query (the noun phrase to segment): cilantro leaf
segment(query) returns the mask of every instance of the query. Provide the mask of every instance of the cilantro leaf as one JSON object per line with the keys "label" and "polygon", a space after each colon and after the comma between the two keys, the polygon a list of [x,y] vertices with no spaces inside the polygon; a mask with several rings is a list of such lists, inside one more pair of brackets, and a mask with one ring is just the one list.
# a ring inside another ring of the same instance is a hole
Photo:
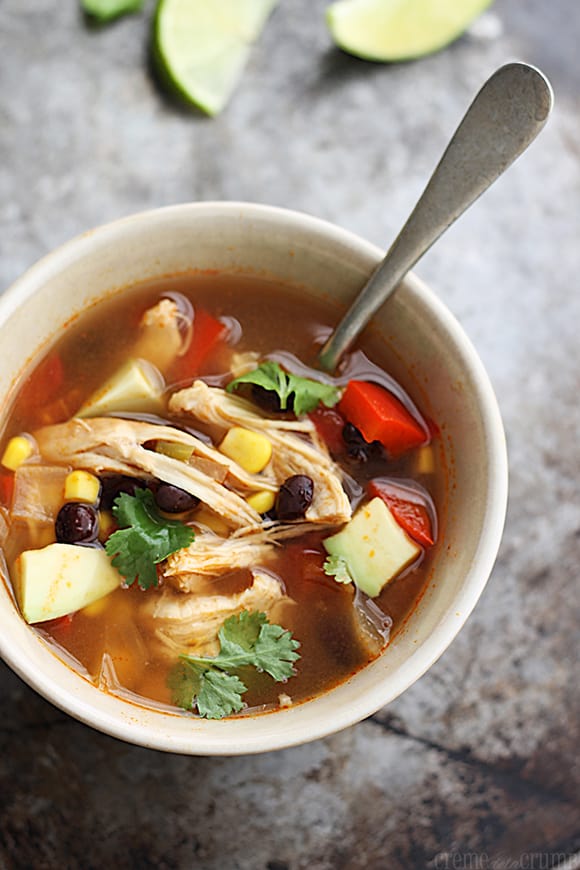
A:
{"label": "cilantro leaf", "polygon": [[294,394],[294,411],[297,416],[300,416],[314,410],[321,403],[328,407],[333,407],[339,401],[339,392],[337,388],[331,385],[294,375],[289,375],[291,390]]}
{"label": "cilantro leaf", "polygon": [[194,706],[201,687],[201,677],[203,673],[203,669],[181,660],[170,672],[167,681],[167,686],[171,689],[173,700],[176,705],[185,709],[190,709]]}
{"label": "cilantro leaf", "polygon": [[261,670],[266,671],[277,682],[285,680],[295,673],[293,663],[301,657],[296,651],[299,645],[297,641],[293,639],[290,632],[275,624],[268,623],[262,626],[254,648],[255,666]]}
{"label": "cilantro leaf", "polygon": [[[241,650],[247,653],[251,651],[257,640],[262,626],[267,623],[266,615],[262,612],[252,611],[243,611],[238,614],[226,619],[218,634],[220,642],[220,657],[232,656],[239,655]],[[248,665],[253,662],[243,662]]]}
{"label": "cilantro leaf", "polygon": [[81,0],[81,4],[84,12],[103,23],[111,21],[120,16],[140,10],[143,4],[143,0]]}
{"label": "cilantro leaf", "polygon": [[241,710],[243,706],[242,695],[248,689],[245,685],[237,676],[228,674],[222,671],[214,670],[208,670],[201,676],[201,687],[197,696],[197,706],[199,714],[206,718],[218,719]]}
{"label": "cilantro leaf", "polygon": [[295,673],[294,662],[300,658],[296,650],[300,645],[284,627],[269,623],[264,613],[243,611],[225,620],[219,632],[220,652],[214,657],[202,657],[186,654],[180,655],[180,661],[170,674],[168,685],[172,690],[174,703],[190,711],[195,705],[200,715],[209,718],[222,718],[243,708],[242,696],[248,689],[236,674],[228,673],[243,667],[252,666],[267,673],[277,682],[285,680]]}
{"label": "cilantro leaf", "polygon": [[353,582],[353,579],[349,571],[347,562],[344,556],[340,555],[331,555],[326,558],[323,567],[324,573],[335,578],[335,580],[340,583],[347,584]]}
{"label": "cilantro leaf", "polygon": [[289,396],[291,392],[289,388],[288,376],[286,372],[281,368],[279,364],[269,360],[265,360],[255,369],[243,374],[229,383],[225,389],[229,392],[234,392],[241,383],[248,383],[262,387],[267,390],[275,392],[279,396],[281,410],[286,410]]}
{"label": "cilantro leaf", "polygon": [[269,391],[276,393],[279,399],[281,411],[288,409],[290,397],[293,396],[293,410],[296,415],[300,416],[314,410],[321,402],[328,407],[332,407],[338,402],[339,392],[337,387],[308,378],[301,377],[284,371],[279,364],[270,360],[265,360],[255,369],[242,375],[230,382],[226,389],[230,392],[234,392],[240,384],[247,383],[259,386]]}
{"label": "cilantro leaf", "polygon": [[110,536],[105,544],[105,548],[114,565],[130,586],[137,580],[142,589],[147,589],[158,584],[158,580],[155,566],[174,552],[190,545],[195,537],[193,530],[180,521],[165,519],[157,510],[153,494],[147,489],[138,489],[133,497],[123,492],[115,501],[113,511],[121,528]]}
{"label": "cilantro leaf", "polygon": [[172,692],[174,704],[190,711],[196,704],[201,717],[219,719],[243,708],[242,694],[248,689],[238,677],[216,669],[207,669],[184,659],[178,663],[169,674],[167,683]]}
{"label": "cilantro leaf", "polygon": [[219,632],[220,651],[216,657],[203,657],[187,656],[188,660],[200,664],[228,670],[250,665],[267,672],[277,681],[284,680],[294,673],[293,663],[300,657],[295,651],[300,644],[291,637],[291,633],[277,625],[270,624],[263,613],[246,611],[226,619]]}

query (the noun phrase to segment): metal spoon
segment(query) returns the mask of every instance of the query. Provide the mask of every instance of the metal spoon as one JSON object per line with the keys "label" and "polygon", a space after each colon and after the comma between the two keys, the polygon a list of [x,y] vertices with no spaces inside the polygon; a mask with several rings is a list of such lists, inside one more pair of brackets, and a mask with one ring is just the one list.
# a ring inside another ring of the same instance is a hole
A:
{"label": "metal spoon", "polygon": [[549,82],[538,69],[522,63],[510,63],[498,69],[485,83],[470,106],[449,144],[416,206],[389,250],[320,352],[318,361],[322,369],[332,372],[345,352],[372,316],[396,288],[404,276],[443,233],[511,164],[535,138],[546,122],[552,107],[553,93]]}

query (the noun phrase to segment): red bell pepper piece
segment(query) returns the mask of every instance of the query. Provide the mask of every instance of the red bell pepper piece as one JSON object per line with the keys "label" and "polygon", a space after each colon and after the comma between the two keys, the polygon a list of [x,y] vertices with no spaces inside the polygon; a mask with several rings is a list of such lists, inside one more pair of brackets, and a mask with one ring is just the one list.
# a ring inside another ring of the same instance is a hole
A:
{"label": "red bell pepper piece", "polygon": [[205,310],[201,308],[196,308],[193,324],[193,332],[190,346],[184,355],[177,360],[174,373],[177,380],[193,377],[199,374],[202,366],[220,340],[224,338],[227,327],[219,320],[211,315]]}
{"label": "red bell pepper piece", "polygon": [[346,421],[342,415],[334,409],[321,406],[317,408],[308,415],[314,424],[317,432],[320,437],[325,443],[332,454],[336,455],[345,451],[345,443],[342,434]]}
{"label": "red bell pepper piece", "polygon": [[403,498],[403,489],[396,486],[392,486],[382,480],[372,480],[368,485],[368,494],[372,497],[379,497],[386,503],[397,522],[409,536],[422,546],[429,547],[434,544],[433,524],[429,511],[426,506],[418,501]]}
{"label": "red bell pepper piece", "polygon": [[350,380],[338,405],[339,410],[361,433],[366,441],[370,443],[377,440],[382,444],[391,456],[396,457],[409,450],[428,442],[428,434],[396,397],[382,386],[369,382]]}

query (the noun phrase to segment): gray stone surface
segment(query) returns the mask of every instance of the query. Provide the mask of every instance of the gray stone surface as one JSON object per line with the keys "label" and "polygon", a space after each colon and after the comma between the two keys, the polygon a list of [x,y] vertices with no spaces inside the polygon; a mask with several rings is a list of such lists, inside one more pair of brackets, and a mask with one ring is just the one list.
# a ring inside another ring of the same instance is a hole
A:
{"label": "gray stone surface", "polygon": [[579,848],[578,689],[578,579],[580,560],[580,378],[578,269],[580,265],[580,16],[577,0],[499,0],[473,31],[450,49],[420,62],[389,67],[358,62],[332,48],[323,20],[324,0],[283,0],[272,17],[230,107],[214,121],[186,112],[162,97],[147,71],[146,44],[151,10],[103,30],[87,28],[73,0],[1,0],[0,13],[0,286],[4,288],[38,257],[76,233],[129,212],[190,199],[248,199],[297,208],[334,221],[380,244],[387,244],[412,206],[449,135],[479,84],[496,66],[515,57],[539,64],[552,77],[558,102],[552,121],[538,142],[421,263],[418,272],[434,286],[467,329],[491,374],[504,415],[511,456],[511,497],[505,537],[492,579],[468,624],[439,662],[406,694],[369,720],[341,734],[303,747],[263,756],[220,760],[170,756],[122,744],[78,724],[47,704],[1,665],[0,772],[0,868],[173,868],[299,870],[406,868],[548,868]]}

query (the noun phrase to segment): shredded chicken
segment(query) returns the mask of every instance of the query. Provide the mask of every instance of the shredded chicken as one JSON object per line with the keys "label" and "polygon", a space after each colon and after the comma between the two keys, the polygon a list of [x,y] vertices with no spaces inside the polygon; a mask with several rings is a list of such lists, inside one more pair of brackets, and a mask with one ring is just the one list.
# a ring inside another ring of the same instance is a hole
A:
{"label": "shredded chicken", "polygon": [[234,462],[192,435],[167,426],[113,418],[93,418],[89,419],[74,419],[66,423],[43,428],[35,434],[41,455],[47,461],[100,472],[113,471],[134,476],[142,472],[181,488],[197,497],[234,527],[258,527],[261,523],[260,515],[241,496],[198,469],[184,462],[144,448],[143,444],[160,439],[190,446],[195,453],[227,469],[228,477],[251,490],[265,489],[263,482],[248,474]]}
{"label": "shredded chicken", "polygon": [[222,537],[205,527],[194,524],[198,530],[194,541],[191,545],[172,554],[166,561],[163,576],[174,587],[187,592],[197,591],[211,580],[234,570],[267,564],[274,552],[274,547],[282,541],[302,535],[313,529],[309,523],[303,521],[285,524],[273,522],[264,524],[261,529],[241,529],[234,532],[227,538]]}
{"label": "shredded chicken", "polygon": [[219,651],[218,633],[225,620],[231,616],[245,610],[269,613],[275,605],[289,601],[279,580],[273,575],[263,570],[254,570],[252,585],[241,592],[229,595],[204,595],[179,593],[167,588],[158,596],[147,598],[143,604],[144,612],[153,619],[155,632],[160,644],[160,648],[173,656],[177,653],[188,652],[200,655],[213,655]]}
{"label": "shredded chicken", "polygon": [[262,432],[270,437],[270,432],[275,430],[306,433],[312,436],[315,432],[314,424],[308,419],[295,420],[281,417],[277,418],[268,417],[260,413],[255,405],[238,396],[232,395],[217,387],[210,387],[201,380],[196,380],[190,387],[174,393],[170,400],[169,407],[172,412],[189,414],[200,420],[213,423],[227,429],[235,425]]}
{"label": "shredded chicken", "polygon": [[208,386],[198,379],[191,387],[175,393],[168,404],[173,413],[188,414],[202,421],[219,425],[226,428],[236,425],[260,432],[267,436],[273,447],[272,458],[261,477],[274,483],[278,486],[291,475],[306,474],[312,478],[314,485],[314,498],[306,513],[306,520],[317,523],[345,523],[351,516],[350,502],[341,484],[340,471],[317,436],[313,423],[309,419],[291,420],[281,418],[275,419],[260,414],[252,404],[238,397],[230,395],[221,388]]}
{"label": "shredded chicken", "polygon": [[[0,548],[4,546],[6,539],[8,535],[9,525],[9,513],[7,509],[0,507]],[[2,554],[0,552],[0,568],[1,566],[1,558]],[[0,574],[1,577],[1,571]]]}
{"label": "shredded chicken", "polygon": [[154,364],[160,371],[165,372],[173,362],[184,350],[184,339],[180,325],[181,315],[175,302],[168,298],[163,298],[156,304],[144,312],[140,324],[140,332],[132,354],[135,358],[143,358]]}
{"label": "shredded chicken", "polygon": [[192,592],[210,578],[216,577],[237,569],[247,568],[267,562],[272,553],[273,543],[266,535],[260,532],[243,537],[234,535],[228,538],[224,538],[210,532],[202,532],[196,534],[193,544],[174,553],[168,558],[164,568],[163,575],[172,585],[184,592]]}

